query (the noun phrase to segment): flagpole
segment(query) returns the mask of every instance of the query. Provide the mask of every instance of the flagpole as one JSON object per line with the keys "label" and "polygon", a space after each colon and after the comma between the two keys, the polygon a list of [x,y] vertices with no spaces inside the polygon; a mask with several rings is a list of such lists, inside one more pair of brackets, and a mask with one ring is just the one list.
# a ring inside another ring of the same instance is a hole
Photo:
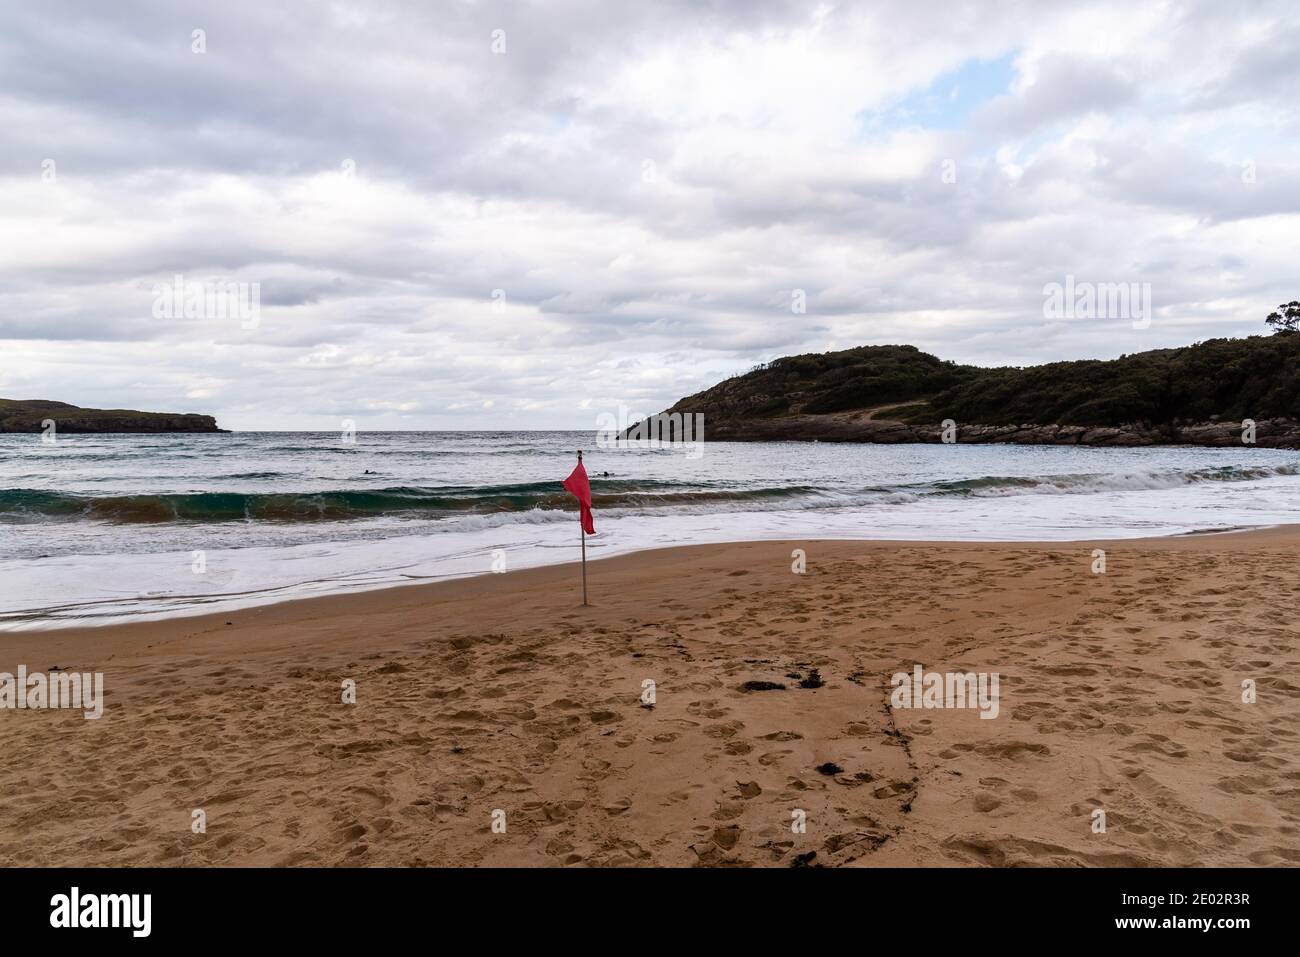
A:
{"label": "flagpole", "polygon": [[[579,517],[581,548],[582,576],[583,590],[583,606],[588,606],[587,595],[587,585],[585,547],[585,529],[582,522],[582,512],[579,508]],[[579,464],[582,464],[582,451],[578,450],[577,455]]]}

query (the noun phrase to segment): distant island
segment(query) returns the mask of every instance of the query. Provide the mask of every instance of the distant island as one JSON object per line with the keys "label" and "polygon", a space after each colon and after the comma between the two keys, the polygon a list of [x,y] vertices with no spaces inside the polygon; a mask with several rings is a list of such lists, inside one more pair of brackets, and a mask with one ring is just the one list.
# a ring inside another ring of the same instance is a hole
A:
{"label": "distant island", "polygon": [[53,420],[56,433],[215,433],[229,431],[218,428],[214,417],[206,415],[81,408],[67,403],[48,400],[22,400],[0,399],[0,433],[24,433],[45,431],[44,421]]}
{"label": "distant island", "polygon": [[772,361],[677,402],[664,415],[703,413],[706,441],[801,441],[895,443],[943,441],[945,421],[956,442],[1117,446],[1175,445],[1242,446],[1246,420],[1254,421],[1253,444],[1263,447],[1300,448],[1300,333],[1284,332],[1268,336],[1209,340],[1185,347],[1136,353],[1111,360],[1065,361],[1036,366],[986,368],[943,361],[910,345],[865,346],[841,351],[785,357]]}

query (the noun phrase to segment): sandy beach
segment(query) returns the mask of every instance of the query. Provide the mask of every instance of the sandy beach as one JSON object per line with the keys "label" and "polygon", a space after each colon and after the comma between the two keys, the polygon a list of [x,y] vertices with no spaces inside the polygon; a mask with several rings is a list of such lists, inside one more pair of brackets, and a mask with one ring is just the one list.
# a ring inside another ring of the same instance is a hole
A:
{"label": "sandy beach", "polygon": [[[0,670],[104,672],[104,717],[87,721],[79,711],[0,710],[0,864],[15,865],[969,866],[1283,865],[1300,863],[1300,749],[1297,696],[1300,527],[1125,542],[966,544],[823,541],[711,545],[637,553],[589,564],[592,607],[582,608],[576,565],[301,601],[214,616],[2,637]],[[972,709],[892,708],[890,675],[921,664],[926,670],[998,673],[1001,708],[991,721]],[[792,573],[792,549],[806,550],[807,574]],[[344,680],[356,681],[356,704],[342,703]],[[1257,701],[1242,703],[1244,679],[1256,681]],[[1093,549],[1106,550],[1106,572],[1095,575]],[[192,831],[193,811],[206,815],[206,833]],[[643,704],[645,681],[654,681],[654,707]],[[746,691],[750,681],[784,686]]]}

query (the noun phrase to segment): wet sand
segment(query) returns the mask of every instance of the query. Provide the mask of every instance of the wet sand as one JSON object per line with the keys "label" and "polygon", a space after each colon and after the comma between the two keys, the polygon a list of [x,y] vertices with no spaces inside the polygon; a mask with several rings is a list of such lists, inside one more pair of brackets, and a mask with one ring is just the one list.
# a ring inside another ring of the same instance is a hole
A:
{"label": "wet sand", "polygon": [[[582,608],[576,565],[288,603],[209,617],[0,636],[0,669],[103,671],[107,690],[102,719],[85,721],[80,711],[0,710],[0,863],[35,865],[965,866],[1284,865],[1300,863],[1299,527],[1231,534],[1123,542],[1012,544],[773,542],[696,546],[616,557],[589,564],[592,607]],[[939,672],[997,672],[999,716],[982,720],[977,709],[893,708],[890,676],[918,665]],[[807,574],[792,574],[792,549],[807,550]],[[1093,548],[1106,549],[1106,573],[1093,574]],[[1258,701],[1242,703],[1242,680],[1256,681]],[[342,703],[344,680],[355,680],[356,704]],[[206,833],[191,829],[195,809],[206,815]],[[654,681],[654,707],[643,702],[645,681]]]}

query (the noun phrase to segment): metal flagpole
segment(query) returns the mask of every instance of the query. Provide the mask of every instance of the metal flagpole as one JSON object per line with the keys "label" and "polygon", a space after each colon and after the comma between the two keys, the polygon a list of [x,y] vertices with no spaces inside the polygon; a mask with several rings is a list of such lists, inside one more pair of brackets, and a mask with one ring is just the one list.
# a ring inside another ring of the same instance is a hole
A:
{"label": "metal flagpole", "polygon": [[[581,507],[579,510],[579,518],[581,545],[582,579],[583,587],[583,606],[588,606],[587,595],[587,580],[585,562],[585,529],[582,523]],[[578,450],[578,461],[581,465],[582,459],[582,451]]]}

